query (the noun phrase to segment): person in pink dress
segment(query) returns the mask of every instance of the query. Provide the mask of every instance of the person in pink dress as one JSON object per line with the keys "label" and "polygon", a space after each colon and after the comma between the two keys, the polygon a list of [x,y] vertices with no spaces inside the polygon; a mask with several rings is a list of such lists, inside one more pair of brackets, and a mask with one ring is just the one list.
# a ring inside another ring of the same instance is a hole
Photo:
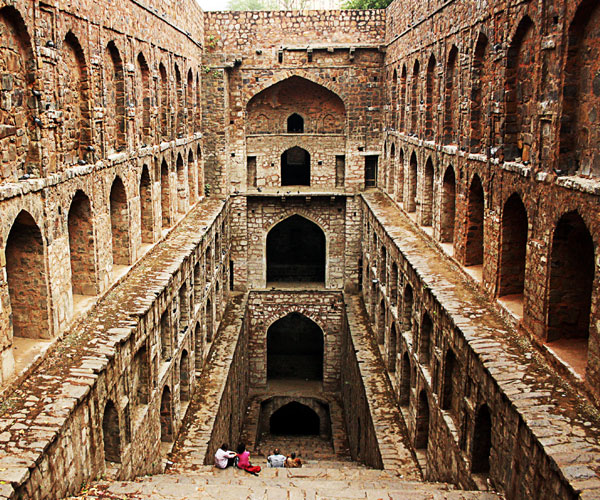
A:
{"label": "person in pink dress", "polygon": [[261,471],[261,467],[250,464],[250,455],[249,451],[247,451],[244,443],[240,443],[237,449],[237,457],[238,455],[237,467],[246,471],[254,475],[259,475],[257,474]]}

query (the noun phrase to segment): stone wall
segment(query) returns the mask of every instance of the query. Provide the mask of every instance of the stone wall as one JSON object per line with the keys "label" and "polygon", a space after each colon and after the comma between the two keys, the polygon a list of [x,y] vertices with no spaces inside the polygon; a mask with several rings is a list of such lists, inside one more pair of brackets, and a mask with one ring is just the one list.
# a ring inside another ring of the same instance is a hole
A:
{"label": "stone wall", "polygon": [[[587,121],[598,105],[593,86],[588,84],[595,67],[587,56],[599,42],[594,22],[600,11],[597,6],[585,2],[565,1],[536,4],[513,2],[492,3],[448,2],[435,10],[423,3],[406,10],[404,1],[396,1],[388,8],[386,38],[389,44],[385,62],[385,159],[380,170],[379,184],[446,252],[474,275],[477,286],[512,318],[537,345],[548,344],[548,352],[567,343],[586,361],[572,371],[573,364],[555,361],[562,375],[598,398],[600,361],[598,354],[599,287],[598,248],[600,241],[600,222],[597,209],[599,191],[597,177],[595,128]],[[561,243],[570,233],[578,242],[578,250],[568,251]]]}
{"label": "stone wall", "polygon": [[[121,480],[162,470],[162,455],[174,442],[196,383],[196,368],[203,366],[215,335],[207,330],[212,323],[215,330],[228,297],[227,287],[217,285],[224,277],[209,249],[228,244],[221,232],[228,213],[223,201],[214,201],[194,208],[173,232],[129,273],[128,277],[107,294],[82,322],[68,330],[64,339],[47,353],[41,365],[32,371],[24,382],[4,400],[1,420],[2,444],[2,473],[0,478],[8,489],[7,498],[59,498],[77,491],[86,481],[104,474]],[[212,320],[205,314],[215,314]]]}
{"label": "stone wall", "polygon": [[183,19],[180,5],[160,3],[155,6],[126,1],[110,6],[86,2],[27,6],[12,2],[0,8],[0,28],[5,34],[0,56],[8,72],[4,75],[3,100],[6,104],[1,134],[5,143],[0,180],[0,246],[2,250],[0,284],[0,337],[1,383],[14,375],[13,337],[48,340],[60,335],[73,319],[77,303],[107,291],[126,267],[134,263],[203,195],[199,96],[201,56],[198,40],[202,41],[202,13],[192,1]]}
{"label": "stone wall", "polygon": [[317,324],[323,333],[323,390],[328,391],[335,391],[339,389],[342,339],[342,318],[343,312],[341,296],[339,292],[334,292],[314,290],[308,291],[280,290],[276,291],[252,291],[248,299],[249,309],[249,348],[250,386],[265,387],[267,383],[267,333],[270,326],[276,321],[292,313],[298,313]]}
{"label": "stone wall", "polygon": [[[279,164],[279,158],[287,147],[301,145],[302,138],[271,136],[282,132],[285,113],[296,112],[303,116],[307,124],[306,132],[316,132],[323,143],[337,140],[329,134],[341,129],[346,131],[346,142],[331,150],[322,164],[330,168],[329,173],[316,184],[335,186],[335,155],[345,155],[345,178],[341,185],[355,191],[361,188],[364,181],[364,159],[360,154],[369,151],[380,152],[380,110],[379,93],[383,55],[379,50],[383,37],[385,11],[252,12],[206,12],[205,59],[218,81],[218,97],[211,93],[210,99],[229,103],[217,112],[225,111],[223,126],[212,130],[218,143],[214,152],[216,164],[228,164],[227,179],[229,192],[245,191],[248,186],[247,161],[257,143],[246,135],[261,131],[261,142],[273,152],[258,160],[262,165]],[[338,104],[326,107],[332,111],[314,120],[319,111],[307,109],[305,99],[278,90],[294,86],[295,82],[301,86],[313,86],[320,89],[319,95],[329,95],[328,102],[335,100]],[[272,175],[267,171],[260,171],[259,185],[270,185],[276,181],[265,181],[264,175]],[[270,92],[276,99],[263,100]],[[278,31],[285,26],[290,30]],[[222,70],[223,78],[217,77]]]}
{"label": "stone wall", "polygon": [[[575,412],[569,410],[581,400],[577,389],[559,380],[553,367],[510,327],[484,298],[476,292],[454,263],[443,259],[440,251],[385,194],[364,194],[363,245],[363,294],[376,341],[379,345],[414,447],[427,479],[454,482],[465,489],[484,488],[487,482],[510,498],[577,498],[576,489],[593,498],[600,484],[593,470],[600,459],[600,449],[595,443],[595,432],[586,430],[595,411],[589,403]],[[575,469],[571,468],[578,445],[586,448],[586,457]],[[560,386],[560,395],[554,391]]]}

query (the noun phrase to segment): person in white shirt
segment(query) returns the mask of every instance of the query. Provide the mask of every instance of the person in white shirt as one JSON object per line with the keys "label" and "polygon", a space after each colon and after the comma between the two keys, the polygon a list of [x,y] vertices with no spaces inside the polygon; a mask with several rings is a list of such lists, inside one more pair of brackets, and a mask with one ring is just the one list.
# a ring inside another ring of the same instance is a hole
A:
{"label": "person in white shirt", "polygon": [[275,467],[280,468],[284,467],[285,462],[286,458],[285,456],[281,454],[280,449],[276,448],[273,453],[273,454],[268,456],[267,460],[268,462],[268,467]]}
{"label": "person in white shirt", "polygon": [[214,457],[215,461],[215,465],[217,468],[224,469],[229,466],[233,465],[233,460],[238,455],[234,452],[228,450],[228,444],[224,443],[216,452]]}

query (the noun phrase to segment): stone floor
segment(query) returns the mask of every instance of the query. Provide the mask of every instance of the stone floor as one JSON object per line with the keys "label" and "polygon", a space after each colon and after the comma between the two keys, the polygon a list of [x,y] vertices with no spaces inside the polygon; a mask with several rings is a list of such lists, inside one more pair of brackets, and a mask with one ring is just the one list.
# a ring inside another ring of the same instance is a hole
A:
{"label": "stone floor", "polygon": [[199,499],[234,500],[346,500],[354,499],[385,500],[498,500],[500,496],[490,493],[456,491],[451,485],[406,481],[395,472],[367,469],[354,465],[328,463],[326,468],[322,463],[310,463],[299,469],[263,469],[257,478],[237,469],[219,470],[209,466],[204,466],[193,474],[168,474],[142,478],[134,482],[99,482],[69,500],[124,499],[176,500]]}

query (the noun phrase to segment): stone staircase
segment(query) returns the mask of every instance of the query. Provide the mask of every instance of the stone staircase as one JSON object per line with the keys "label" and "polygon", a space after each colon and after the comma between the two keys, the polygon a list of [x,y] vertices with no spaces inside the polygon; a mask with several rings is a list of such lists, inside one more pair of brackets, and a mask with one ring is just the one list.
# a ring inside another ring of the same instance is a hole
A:
{"label": "stone staircase", "polygon": [[118,500],[189,500],[193,499],[236,500],[352,500],[356,499],[379,500],[496,500],[503,498],[493,493],[479,492],[467,492],[454,489],[452,485],[402,480],[402,476],[392,471],[369,469],[359,464],[344,462],[334,462],[308,461],[305,467],[297,469],[278,469],[264,468],[257,477],[235,468],[220,470],[210,466],[203,466],[192,474],[164,474],[143,478],[130,482],[99,482],[89,487],[79,496],[70,499],[89,500],[109,499]]}

